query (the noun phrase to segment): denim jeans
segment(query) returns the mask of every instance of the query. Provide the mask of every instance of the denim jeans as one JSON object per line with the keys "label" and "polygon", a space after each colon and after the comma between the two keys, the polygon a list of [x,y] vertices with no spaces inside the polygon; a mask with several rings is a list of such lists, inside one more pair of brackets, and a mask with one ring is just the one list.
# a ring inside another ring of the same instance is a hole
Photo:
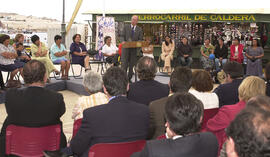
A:
{"label": "denim jeans", "polygon": [[221,65],[222,65],[226,64],[227,60],[228,59],[222,59],[221,63],[220,65],[220,61],[219,58],[215,58],[215,61],[216,71],[220,71],[221,69]]}
{"label": "denim jeans", "polygon": [[193,61],[194,60],[190,57],[185,58],[183,57],[179,57],[179,61],[181,66],[185,66],[190,67]]}

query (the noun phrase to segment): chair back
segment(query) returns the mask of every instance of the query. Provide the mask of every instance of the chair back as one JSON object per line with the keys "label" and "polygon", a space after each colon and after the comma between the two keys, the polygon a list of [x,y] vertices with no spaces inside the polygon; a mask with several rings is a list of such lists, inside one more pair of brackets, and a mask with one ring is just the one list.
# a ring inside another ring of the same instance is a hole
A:
{"label": "chair back", "polygon": [[9,155],[16,155],[22,157],[44,157],[43,152],[44,150],[53,151],[59,150],[60,145],[61,127],[60,125],[55,125],[43,127],[34,128],[18,126],[14,125],[9,125],[6,130],[6,154]]}
{"label": "chair back", "polygon": [[202,129],[202,131],[206,129],[206,127],[208,120],[212,118],[216,115],[219,110],[219,108],[214,108],[212,109],[208,109],[204,110],[204,114],[203,119],[201,131]]}
{"label": "chair back", "polygon": [[107,143],[97,144],[91,147],[89,153],[88,157],[130,157],[133,153],[141,151],[144,147],[146,142],[145,140],[140,140],[131,142],[115,143]]}
{"label": "chair back", "polygon": [[72,137],[76,137],[75,136],[77,133],[81,125],[82,121],[82,119],[78,119],[74,121],[73,128],[73,132]]}

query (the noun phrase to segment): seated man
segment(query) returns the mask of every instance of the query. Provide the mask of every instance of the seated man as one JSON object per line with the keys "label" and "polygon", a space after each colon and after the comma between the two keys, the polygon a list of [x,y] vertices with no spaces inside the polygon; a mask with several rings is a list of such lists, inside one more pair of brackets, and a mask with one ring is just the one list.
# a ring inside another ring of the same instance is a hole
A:
{"label": "seated man", "polygon": [[[5,140],[6,130],[7,126],[11,124],[29,127],[39,127],[58,124],[62,124],[60,118],[65,112],[65,105],[64,100],[62,94],[57,93],[53,91],[48,90],[44,88],[47,79],[45,66],[40,61],[32,60],[25,64],[23,71],[23,78],[27,88],[21,89],[11,89],[6,93],[5,100],[5,105],[7,113],[7,117],[4,123],[1,131],[0,140],[1,151],[0,157],[4,156],[5,152]],[[62,130],[60,148],[66,147],[66,138]]]}
{"label": "seated man", "polygon": [[100,74],[93,71],[88,71],[84,76],[83,80],[83,84],[85,89],[89,94],[89,96],[83,96],[79,98],[77,104],[75,104],[73,111],[72,119],[76,119],[74,120],[81,119],[83,116],[83,111],[88,108],[108,103],[108,97],[102,92],[103,84],[102,77]]}
{"label": "seated man", "polygon": [[192,54],[192,49],[190,45],[189,46],[188,41],[186,37],[184,37],[183,36],[182,41],[178,47],[177,49],[178,57],[177,57],[181,66],[184,66],[191,67],[192,61],[193,63]]}
{"label": "seated man", "polygon": [[157,70],[157,65],[154,59],[146,56],[139,59],[141,60],[138,61],[136,69],[137,69],[138,77],[139,77],[140,81],[131,84],[130,87],[128,94],[128,99],[142,104],[149,105],[150,102],[164,97],[168,96],[169,93],[169,89],[168,85],[166,85],[154,80]]}
{"label": "seated man", "polygon": [[233,61],[228,61],[223,67],[223,69],[225,73],[225,84],[222,84],[217,87],[213,92],[217,94],[219,101],[219,107],[221,107],[225,105],[229,105],[236,104],[238,101],[239,103],[238,93],[238,89],[240,85],[243,80],[243,77],[244,73],[243,68],[241,64]]}
{"label": "seated man", "polygon": [[247,103],[247,107],[239,114],[237,116],[231,123],[229,127],[227,128],[226,133],[229,138],[226,143],[226,152],[228,157],[264,157],[269,156],[269,150],[270,142],[269,144],[270,131],[269,133],[270,127],[270,113],[269,111],[270,101],[269,97],[263,96],[253,98]]}
{"label": "seated man", "polygon": [[156,140],[148,141],[144,149],[140,152],[133,154],[131,157],[188,157],[217,157],[218,149],[218,142],[216,138],[212,133],[207,132],[201,133],[197,133],[200,131],[201,123],[203,116],[203,105],[201,101],[191,94],[187,93],[177,93],[170,97],[167,102],[165,107],[166,121],[166,133],[167,139],[160,140]]}
{"label": "seated man", "polygon": [[112,143],[132,141],[141,140],[146,139],[148,130],[149,122],[149,109],[144,105],[136,103],[127,99],[126,95],[128,88],[128,78],[126,72],[120,68],[116,67],[111,67],[105,72],[103,79],[104,85],[103,89],[105,94],[109,97],[109,103],[86,109],[83,114],[82,124],[75,137],[71,141],[70,145],[70,149],[62,150],[65,152],[71,151],[74,154],[80,157],[88,157],[89,148],[95,144],[100,143]]}
{"label": "seated man", "polygon": [[168,96],[170,96],[177,92],[188,92],[191,87],[192,74],[191,69],[184,67],[177,67],[172,73],[170,77],[169,88],[170,86],[170,94],[162,98],[155,101],[151,102],[149,107],[150,109],[150,123],[149,138],[155,139],[161,135],[164,135],[165,131],[165,105],[168,99]]}

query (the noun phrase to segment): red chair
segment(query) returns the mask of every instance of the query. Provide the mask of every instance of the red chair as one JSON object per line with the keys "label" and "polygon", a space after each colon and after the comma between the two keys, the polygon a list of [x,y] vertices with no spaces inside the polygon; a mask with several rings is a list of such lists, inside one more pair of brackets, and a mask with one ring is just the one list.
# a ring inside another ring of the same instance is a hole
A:
{"label": "red chair", "polygon": [[204,110],[204,115],[202,125],[201,131],[205,131],[208,120],[214,117],[217,113],[219,109],[220,108],[215,108],[211,109],[208,109]]}
{"label": "red chair", "polygon": [[53,151],[59,150],[60,145],[61,127],[60,125],[55,125],[43,127],[35,128],[25,127],[13,125],[9,125],[6,130],[6,154],[9,155],[16,155],[22,157],[44,157],[43,152],[44,150]]}
{"label": "red chair", "polygon": [[73,132],[72,137],[74,137],[77,133],[81,125],[82,121],[82,119],[78,119],[74,121],[73,128]]}
{"label": "red chair", "polygon": [[137,141],[130,142],[116,143],[107,143],[97,144],[91,147],[89,152],[88,157],[130,157],[133,153],[141,151],[144,147],[146,142],[145,140],[141,140]]}

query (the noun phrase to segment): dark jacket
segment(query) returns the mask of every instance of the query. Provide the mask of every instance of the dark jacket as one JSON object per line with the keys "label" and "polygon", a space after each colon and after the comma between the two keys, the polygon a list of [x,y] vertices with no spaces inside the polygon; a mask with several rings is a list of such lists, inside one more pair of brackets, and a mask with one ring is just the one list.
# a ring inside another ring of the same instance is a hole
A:
{"label": "dark jacket", "polygon": [[126,41],[130,42],[131,41],[142,41],[143,39],[143,32],[141,28],[142,27],[136,26],[135,31],[133,37],[132,36],[132,29],[131,24],[128,24],[124,26],[123,30],[120,35],[120,40],[121,42]]}
{"label": "dark jacket", "polygon": [[71,149],[73,153],[78,155],[81,157],[88,157],[88,152],[90,147],[95,144],[100,143],[108,143],[123,142],[139,140],[146,139],[149,125],[149,109],[144,105],[133,102],[122,96],[119,96],[111,100],[110,100],[108,104],[98,106],[87,109],[83,112],[83,117],[82,124],[75,137],[71,141]]}
{"label": "dark jacket", "polygon": [[238,93],[238,89],[243,80],[244,79],[235,79],[230,83],[222,84],[215,89],[214,91],[217,95],[219,99],[219,107],[221,107],[225,105],[229,105],[236,104],[238,101],[239,103]]}
{"label": "dark jacket", "polygon": [[216,58],[218,58],[222,57],[223,59],[227,59],[228,57],[228,47],[225,45],[221,46],[223,47],[221,49],[219,45],[217,45],[214,52]]}
{"label": "dark jacket", "polygon": [[205,133],[201,133],[179,138],[174,140],[170,139],[156,140],[148,141],[145,147],[142,151],[142,152],[135,153],[130,157],[217,157],[218,153],[218,142],[214,134],[207,132],[203,132]]}
{"label": "dark jacket", "polygon": [[[1,132],[1,153],[0,155],[1,157],[5,146],[5,141],[6,127],[11,124],[28,127],[39,127],[58,124],[62,124],[60,118],[65,112],[65,105],[64,100],[62,94],[40,87],[30,87],[23,89],[10,89],[6,94],[5,100],[5,104],[7,115],[7,117],[3,125]],[[62,130],[61,141],[61,147],[66,147],[66,139]]]}
{"label": "dark jacket", "polygon": [[150,111],[150,120],[149,137],[151,139],[155,139],[160,136],[165,134],[165,129],[166,131],[165,124],[165,105],[168,99],[168,96],[165,97],[157,100],[156,100],[150,103],[149,107]]}
{"label": "dark jacket", "polygon": [[183,57],[183,55],[190,55],[188,56],[192,57],[192,49],[190,45],[189,44],[185,45],[182,43],[180,43],[177,49],[177,56]]}
{"label": "dark jacket", "polygon": [[153,80],[140,80],[140,81],[130,84],[130,86],[128,94],[128,99],[142,104],[149,105],[149,103],[155,100],[168,96],[169,92],[169,87],[167,84],[163,84],[157,81]]}

